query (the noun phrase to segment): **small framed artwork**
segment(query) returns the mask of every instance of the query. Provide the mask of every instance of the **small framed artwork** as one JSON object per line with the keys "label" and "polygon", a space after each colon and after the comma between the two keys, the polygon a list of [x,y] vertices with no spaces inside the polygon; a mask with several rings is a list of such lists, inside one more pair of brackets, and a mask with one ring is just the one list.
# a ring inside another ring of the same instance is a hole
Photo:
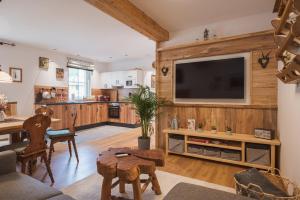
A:
{"label": "small framed artwork", "polygon": [[64,69],[62,68],[56,68],[56,79],[60,80],[64,79]]}
{"label": "small framed artwork", "polygon": [[155,88],[155,75],[151,75],[151,88]]}
{"label": "small framed artwork", "polygon": [[9,70],[10,75],[12,78],[13,82],[20,82],[18,83],[22,82],[22,70],[23,69],[19,68],[10,67]]}
{"label": "small framed artwork", "polygon": [[41,57],[39,57],[39,68],[47,70],[49,67],[49,58]]}
{"label": "small framed artwork", "polygon": [[193,130],[194,132],[195,128],[195,119],[188,119],[187,122],[188,130]]}

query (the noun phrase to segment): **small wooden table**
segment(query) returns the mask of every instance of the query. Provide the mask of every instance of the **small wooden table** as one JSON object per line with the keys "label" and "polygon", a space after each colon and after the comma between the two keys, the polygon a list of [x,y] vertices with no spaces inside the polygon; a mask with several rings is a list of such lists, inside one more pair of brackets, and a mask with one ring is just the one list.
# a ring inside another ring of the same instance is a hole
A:
{"label": "small wooden table", "polygon": [[[119,185],[120,194],[125,192],[125,183],[133,184],[134,200],[142,200],[141,195],[146,189],[150,182],[152,183],[152,189],[157,195],[161,194],[161,191],[159,183],[155,173],[156,166],[164,166],[164,156],[163,151],[157,150],[142,150],[126,148],[110,148],[108,151],[102,152],[99,156],[97,160],[97,167],[98,173],[104,177],[102,187],[101,200],[106,200],[111,199],[111,189],[118,185]],[[144,180],[140,180],[140,174],[149,174],[149,179]],[[123,157],[115,157],[119,153],[125,153],[130,155]],[[114,183],[111,181],[118,176],[118,180]],[[144,183],[142,188],[140,182]]]}

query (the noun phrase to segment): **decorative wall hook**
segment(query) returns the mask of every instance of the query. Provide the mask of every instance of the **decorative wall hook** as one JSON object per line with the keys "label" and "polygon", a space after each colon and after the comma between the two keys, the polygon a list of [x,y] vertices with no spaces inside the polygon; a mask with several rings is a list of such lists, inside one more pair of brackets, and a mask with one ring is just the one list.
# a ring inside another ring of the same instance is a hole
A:
{"label": "decorative wall hook", "polygon": [[161,70],[161,72],[162,72],[164,76],[166,76],[169,70],[168,68],[164,66]]}
{"label": "decorative wall hook", "polygon": [[270,50],[265,56],[262,50],[262,54],[260,58],[259,56],[258,62],[261,66],[262,68],[266,68],[269,63],[270,59],[270,56],[269,56],[271,52]]}

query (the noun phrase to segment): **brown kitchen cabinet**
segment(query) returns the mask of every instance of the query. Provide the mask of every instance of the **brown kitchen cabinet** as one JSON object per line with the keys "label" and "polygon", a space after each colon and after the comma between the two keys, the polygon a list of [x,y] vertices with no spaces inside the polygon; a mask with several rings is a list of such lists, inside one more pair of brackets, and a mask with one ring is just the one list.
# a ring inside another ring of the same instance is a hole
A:
{"label": "brown kitchen cabinet", "polygon": [[98,114],[99,118],[99,122],[107,122],[108,120],[108,104],[104,103],[106,104],[99,104],[99,116]]}
{"label": "brown kitchen cabinet", "polygon": [[120,106],[120,123],[129,124],[133,125],[138,123],[138,118],[136,114],[136,112],[134,108],[134,105],[130,103],[121,103]]}

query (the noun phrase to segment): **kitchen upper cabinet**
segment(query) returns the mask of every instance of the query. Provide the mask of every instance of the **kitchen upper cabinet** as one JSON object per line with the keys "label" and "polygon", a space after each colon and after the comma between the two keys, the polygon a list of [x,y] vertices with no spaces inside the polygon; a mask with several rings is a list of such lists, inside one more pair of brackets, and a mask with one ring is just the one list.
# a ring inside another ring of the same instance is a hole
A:
{"label": "kitchen upper cabinet", "polygon": [[110,89],[114,86],[122,86],[125,88],[137,88],[137,85],[140,84],[142,85],[143,83],[143,71],[141,70],[130,70],[128,71],[121,71],[109,72],[105,72],[101,73],[100,78],[100,88],[103,89]]}
{"label": "kitchen upper cabinet", "polygon": [[124,78],[125,82],[124,84],[124,88],[137,88],[137,85],[143,85],[143,71],[141,70],[132,70],[124,72]]}

